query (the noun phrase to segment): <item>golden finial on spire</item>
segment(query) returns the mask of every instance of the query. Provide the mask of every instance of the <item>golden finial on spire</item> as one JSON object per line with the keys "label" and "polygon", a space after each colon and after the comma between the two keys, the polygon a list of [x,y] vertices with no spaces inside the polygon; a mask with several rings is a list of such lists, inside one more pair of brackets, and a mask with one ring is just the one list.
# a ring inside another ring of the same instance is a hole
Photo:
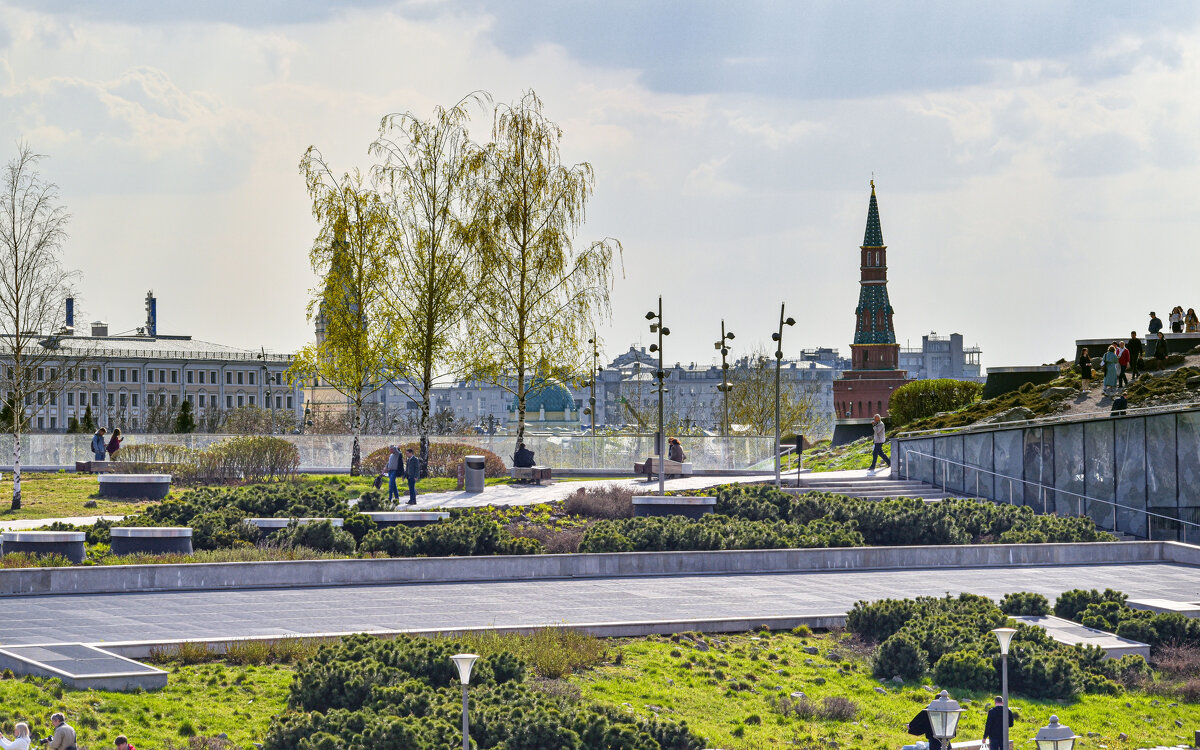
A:
{"label": "golden finial on spire", "polygon": [[872,172],[872,176],[870,181],[870,185],[872,190],[872,194],[874,194],[875,190],[874,179],[874,172]]}

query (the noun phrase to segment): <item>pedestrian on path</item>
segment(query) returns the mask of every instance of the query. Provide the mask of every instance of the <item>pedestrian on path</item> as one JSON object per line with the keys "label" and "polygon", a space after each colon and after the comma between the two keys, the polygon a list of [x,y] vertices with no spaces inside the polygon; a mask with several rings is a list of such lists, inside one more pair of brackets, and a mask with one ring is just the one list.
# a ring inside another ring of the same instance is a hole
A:
{"label": "pedestrian on path", "polygon": [[53,733],[46,745],[46,750],[77,750],[75,729],[65,722],[64,714],[56,712],[49,717],[53,728]]}
{"label": "pedestrian on path", "polygon": [[1154,339],[1155,346],[1154,357],[1155,359],[1164,360],[1168,355],[1167,341],[1166,341],[1164,332],[1159,331],[1155,340]]}
{"label": "pedestrian on path", "polygon": [[1182,306],[1177,306],[1171,311],[1169,319],[1171,333],[1179,333],[1183,332],[1183,324],[1184,316]]}
{"label": "pedestrian on path", "polygon": [[[994,706],[987,712],[983,742],[987,744],[989,750],[1002,750],[1003,746],[1004,704],[1004,698],[998,695],[994,700]],[[1014,719],[1013,712],[1008,711],[1008,728],[1013,727]]]}
{"label": "pedestrian on path", "polygon": [[1148,326],[1148,332],[1151,337],[1153,337],[1160,332],[1163,326],[1162,320],[1156,317],[1156,313],[1152,311],[1150,314],[1150,320]]}
{"label": "pedestrian on path", "polygon": [[1128,386],[1128,380],[1126,376],[1126,371],[1128,370],[1130,362],[1130,354],[1129,350],[1126,346],[1124,341],[1119,342],[1117,351],[1119,368],[1118,385],[1122,387]]}
{"label": "pedestrian on path", "polygon": [[416,499],[417,495],[416,485],[421,473],[421,466],[420,459],[416,458],[413,448],[406,449],[407,457],[405,472],[409,490],[409,499],[407,504],[412,505],[417,503]]}
{"label": "pedestrian on path", "polygon": [[94,461],[104,461],[106,453],[106,441],[104,436],[106,435],[106,429],[102,427],[95,432],[91,442],[91,448],[93,455]]}
{"label": "pedestrian on path", "polygon": [[1185,328],[1185,332],[1190,333],[1196,333],[1200,332],[1200,319],[1194,309],[1195,308],[1189,308],[1184,319]]}
{"label": "pedestrian on path", "polygon": [[1110,389],[1116,389],[1118,385],[1119,369],[1119,360],[1115,343],[1109,346],[1103,357],[1104,369],[1104,381],[1103,390],[1106,395],[1110,393]]}
{"label": "pedestrian on path", "polygon": [[401,468],[402,456],[398,447],[393,445],[389,446],[390,450],[386,466],[386,471],[389,483],[388,496],[389,501],[399,501],[399,493],[396,481]]}
{"label": "pedestrian on path", "polygon": [[1136,331],[1131,331],[1128,347],[1130,354],[1130,380],[1136,379],[1139,371],[1144,349],[1143,345]]}
{"label": "pedestrian on path", "polygon": [[123,439],[121,431],[119,428],[114,428],[112,435],[106,447],[107,452],[110,460],[114,460],[117,453],[120,449]]}
{"label": "pedestrian on path", "polygon": [[14,727],[14,739],[10,741],[6,739],[2,733],[0,733],[0,747],[4,750],[29,750],[30,746],[30,734],[28,725],[23,722],[17,722]]}
{"label": "pedestrian on path", "polygon": [[1080,372],[1081,378],[1081,389],[1085,391],[1090,391],[1090,381],[1092,377],[1092,361],[1089,355],[1087,348],[1083,348],[1080,356],[1077,362]]}
{"label": "pedestrian on path", "polygon": [[891,465],[890,460],[883,452],[883,446],[886,441],[885,427],[879,414],[875,414],[872,421],[873,439],[874,446],[873,449],[871,471],[876,469],[877,460],[881,458],[889,469]]}

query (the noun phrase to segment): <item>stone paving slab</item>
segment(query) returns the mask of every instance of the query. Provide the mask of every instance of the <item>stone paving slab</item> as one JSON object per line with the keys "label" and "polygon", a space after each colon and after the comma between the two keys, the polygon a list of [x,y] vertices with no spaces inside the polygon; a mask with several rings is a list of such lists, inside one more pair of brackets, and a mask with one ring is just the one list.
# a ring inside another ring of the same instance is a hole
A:
{"label": "stone paving slab", "polygon": [[6,608],[22,612],[22,617],[6,622],[0,639],[6,644],[148,642],[341,633],[366,630],[441,631],[473,627],[529,627],[549,625],[730,621],[761,617],[819,616],[844,614],[858,601],[970,592],[998,599],[1007,592],[1036,591],[1052,599],[1070,588],[1116,588],[1138,598],[1200,598],[1200,569],[1171,563],[1040,566],[939,570],[693,575],[635,578],[564,579],[283,589],[7,597]]}

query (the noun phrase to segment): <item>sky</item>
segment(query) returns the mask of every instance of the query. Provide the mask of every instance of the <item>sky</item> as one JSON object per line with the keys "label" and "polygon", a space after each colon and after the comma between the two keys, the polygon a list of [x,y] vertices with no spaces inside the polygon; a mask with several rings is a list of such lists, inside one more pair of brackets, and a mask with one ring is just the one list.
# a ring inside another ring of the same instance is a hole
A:
{"label": "sky", "polygon": [[[533,88],[563,131],[563,159],[593,165],[596,187],[576,243],[616,237],[625,249],[612,294],[613,316],[598,328],[609,357],[652,340],[644,316],[663,295],[667,362],[711,362],[722,319],[737,336],[734,354],[768,344],[782,302],[798,324],[785,333],[784,351],[831,345],[848,356],[858,292],[858,246],[862,240],[872,177],[876,183],[898,341],[917,347],[923,334],[957,332],[982,347],[984,367],[1037,364],[1072,355],[1074,339],[1114,337],[1145,328],[1149,312],[1200,306],[1200,255],[1187,238],[1200,235],[1197,184],[1200,132],[1200,4],[1189,2],[702,2],[606,0],[366,0],[337,3],[309,0],[0,0],[0,160],[9,161],[22,141],[48,157],[40,165],[72,215],[63,261],[79,272],[80,320],[105,319],[116,333],[142,325],[146,290],[158,296],[159,331],[248,348],[290,352],[312,339],[305,308],[316,281],[306,258],[316,230],[297,164],[312,144],[340,171],[372,166],[367,150],[385,114],[410,111],[422,117],[479,89],[506,103]],[[470,130],[481,143],[490,135],[491,111],[479,109]]]}

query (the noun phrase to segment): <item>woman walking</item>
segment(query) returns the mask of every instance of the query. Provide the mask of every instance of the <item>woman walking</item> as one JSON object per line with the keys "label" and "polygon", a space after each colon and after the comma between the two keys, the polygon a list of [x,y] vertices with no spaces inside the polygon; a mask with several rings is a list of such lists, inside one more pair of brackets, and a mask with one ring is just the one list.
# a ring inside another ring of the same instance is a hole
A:
{"label": "woman walking", "polygon": [[1120,371],[1119,360],[1115,345],[1110,345],[1103,358],[1105,370],[1104,371],[1104,382],[1103,391],[1107,395],[1111,389],[1117,388],[1118,384],[1118,379]]}
{"label": "woman walking", "polygon": [[1092,361],[1088,353],[1088,348],[1083,348],[1080,356],[1077,362],[1081,376],[1081,386],[1083,391],[1090,391],[1090,380],[1092,376]]}
{"label": "woman walking", "polygon": [[1185,328],[1185,332],[1190,333],[1195,333],[1200,332],[1200,319],[1194,309],[1195,308],[1189,308],[1184,320]]}
{"label": "woman walking", "polygon": [[123,439],[121,431],[119,428],[114,428],[113,433],[107,445],[106,449],[110,460],[114,460],[117,453],[120,449]]}

